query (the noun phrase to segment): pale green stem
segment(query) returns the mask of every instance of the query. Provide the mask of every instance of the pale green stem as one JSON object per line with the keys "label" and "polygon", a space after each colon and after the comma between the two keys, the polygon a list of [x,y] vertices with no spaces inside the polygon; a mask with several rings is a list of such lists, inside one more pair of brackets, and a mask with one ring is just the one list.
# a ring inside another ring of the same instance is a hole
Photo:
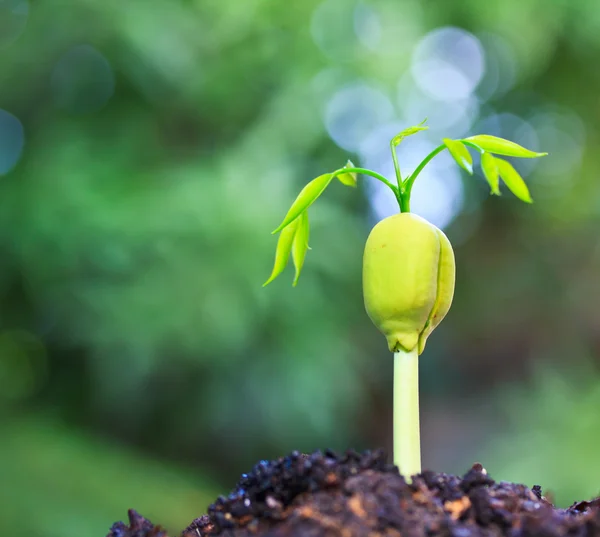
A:
{"label": "pale green stem", "polygon": [[390,147],[392,155],[395,172],[397,180],[398,188],[401,189],[402,185],[402,181],[401,172],[397,156],[396,148],[393,138],[390,142]]}
{"label": "pale green stem", "polygon": [[412,351],[408,352],[401,350],[394,353],[394,374],[393,431],[394,463],[405,478],[410,481],[410,476],[421,472],[419,405],[418,347],[415,347]]}
{"label": "pale green stem", "polygon": [[471,147],[476,150],[480,153],[483,154],[485,151],[478,145],[474,143],[464,139],[459,140],[465,145]]}
{"label": "pale green stem", "polygon": [[443,144],[442,144],[429,153],[421,163],[417,167],[414,171],[406,180],[403,185],[403,190],[410,198],[412,187],[415,181],[419,174],[428,163],[438,154],[443,151],[447,147]]}
{"label": "pale green stem", "polygon": [[377,179],[381,182],[385,184],[396,194],[399,189],[389,181],[382,175],[378,173],[371,170],[359,167],[352,167],[350,168],[341,168],[332,172],[332,179],[341,174],[350,173],[357,173],[370,176]]}
{"label": "pale green stem", "polygon": [[[410,198],[412,187],[416,179],[425,166],[438,154],[445,150],[446,148],[445,144],[441,144],[428,154],[409,177],[405,180],[399,192],[404,196]],[[467,140],[461,139],[459,141],[483,154],[484,150],[476,144]]]}

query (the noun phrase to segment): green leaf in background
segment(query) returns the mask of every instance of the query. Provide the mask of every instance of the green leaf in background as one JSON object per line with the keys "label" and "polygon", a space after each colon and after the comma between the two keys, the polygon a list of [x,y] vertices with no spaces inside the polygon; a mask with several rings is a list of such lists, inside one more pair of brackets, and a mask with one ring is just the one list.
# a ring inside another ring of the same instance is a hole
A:
{"label": "green leaf in background", "polygon": [[307,211],[304,211],[298,218],[297,230],[294,236],[292,251],[292,255],[295,268],[295,276],[293,282],[293,286],[296,286],[298,282],[308,248],[309,234],[309,223]]}
{"label": "green leaf in background", "polygon": [[331,172],[320,176],[314,179],[305,186],[299,194],[282,222],[272,233],[274,234],[280,231],[286,226],[294,220],[318,198],[329,184],[332,178]]}
{"label": "green leaf in background", "polygon": [[[597,368],[591,356],[576,368],[560,368],[544,360],[535,364],[531,380],[514,382],[491,394],[494,399],[502,401],[504,427],[496,425],[494,433],[481,449],[486,453],[486,458],[496,474],[509,481],[541,485],[543,490],[550,491],[557,506],[566,507],[576,501],[600,497],[600,486],[597,478],[600,467],[597,461],[597,447],[600,440],[597,411],[600,406],[600,380]],[[526,450],[523,446],[545,446],[542,450]]]}
{"label": "green leaf in background", "polygon": [[527,186],[521,176],[509,162],[501,159],[494,159],[500,176],[511,192],[519,199],[527,203],[533,203]]}
{"label": "green leaf in background", "polygon": [[415,134],[421,131],[428,130],[429,127],[425,126],[424,125],[427,120],[427,118],[420,123],[416,125],[403,130],[394,137],[391,142],[392,146],[396,146],[406,137]]}
{"label": "green leaf in background", "polygon": [[499,173],[497,163],[497,159],[490,153],[486,152],[481,155],[481,167],[485,177],[490,186],[492,195],[500,195],[499,184]]}
{"label": "green leaf in background", "polygon": [[502,138],[489,135],[477,135],[465,139],[471,142],[488,152],[500,155],[524,158],[535,158],[547,155],[547,153],[534,152],[523,147],[511,141]]}
{"label": "green leaf in background", "polygon": [[[357,172],[352,172],[350,173],[346,173],[340,174],[336,176],[339,181],[346,186],[355,187],[357,186]],[[353,168],[356,166],[349,159],[344,167],[345,168]]]}
{"label": "green leaf in background", "polygon": [[444,144],[447,148],[454,159],[458,164],[470,174],[472,175],[473,171],[473,163],[472,158],[468,150],[460,141],[444,138],[443,140]]}
{"label": "green leaf in background", "polygon": [[300,219],[296,218],[293,222],[285,227],[281,233],[277,245],[273,270],[268,280],[263,285],[263,287],[267,285],[283,272],[288,262],[294,239]]}
{"label": "green leaf in background", "polygon": [[[113,522],[126,519],[128,508],[134,508],[152,521],[166,526],[170,535],[176,535],[196,517],[205,512],[206,507],[222,489],[210,476],[200,470],[146,456],[133,449],[92,434],[79,432],[54,419],[41,415],[4,420],[0,427],[0,473],[3,485],[0,489],[0,527],[5,535],[36,535],[46,537],[96,537],[106,535]],[[36,516],[30,516],[32,507],[36,509]]]}

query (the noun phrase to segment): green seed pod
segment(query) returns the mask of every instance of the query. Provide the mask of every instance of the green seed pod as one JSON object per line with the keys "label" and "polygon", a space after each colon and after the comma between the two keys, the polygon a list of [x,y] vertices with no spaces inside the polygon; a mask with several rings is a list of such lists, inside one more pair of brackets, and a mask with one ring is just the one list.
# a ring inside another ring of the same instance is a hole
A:
{"label": "green seed pod", "polygon": [[455,279],[455,261],[451,244],[443,232],[422,218],[412,213],[401,213],[385,219],[377,224],[370,233],[365,248],[363,263],[363,292],[367,313],[377,328],[386,336],[390,351],[395,352],[399,350],[411,351],[418,345],[419,355],[423,351],[427,338],[448,312],[453,298]]}

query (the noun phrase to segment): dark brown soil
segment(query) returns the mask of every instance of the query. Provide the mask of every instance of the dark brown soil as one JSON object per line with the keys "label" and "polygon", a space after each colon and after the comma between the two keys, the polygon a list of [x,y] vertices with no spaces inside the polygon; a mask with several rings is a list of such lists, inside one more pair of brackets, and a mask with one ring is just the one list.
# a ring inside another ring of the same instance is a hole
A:
{"label": "dark brown soil", "polygon": [[[181,537],[225,536],[230,537],[260,536],[265,537],[520,537],[600,537],[600,499],[573,504],[569,509],[556,508],[542,496],[541,488],[503,482],[496,483],[479,464],[475,464],[463,477],[424,471],[408,485],[395,466],[387,464],[382,451],[359,453],[351,451],[339,456],[330,451],[303,455],[297,452],[271,462],[261,461],[247,474],[243,474],[237,486],[227,498],[221,496],[208,509],[208,514],[196,519],[182,532]],[[166,537],[166,532],[133,511],[129,511],[129,525],[119,522],[113,525],[107,537]]]}

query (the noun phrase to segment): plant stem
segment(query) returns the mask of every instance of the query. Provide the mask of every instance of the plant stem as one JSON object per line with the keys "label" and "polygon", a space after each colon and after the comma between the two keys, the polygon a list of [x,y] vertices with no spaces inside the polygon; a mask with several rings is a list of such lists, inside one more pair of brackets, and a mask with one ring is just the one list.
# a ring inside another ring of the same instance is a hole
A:
{"label": "plant stem", "polygon": [[480,153],[483,154],[485,151],[478,145],[474,143],[464,139],[458,140],[461,142],[465,145],[471,147],[476,150]]}
{"label": "plant stem", "polygon": [[398,187],[401,191],[402,185],[402,181],[401,172],[397,156],[396,147],[394,144],[394,138],[390,142],[390,147],[392,155],[394,166]]}
{"label": "plant stem", "polygon": [[398,196],[397,197],[400,207],[400,212],[402,213],[406,213],[410,212],[410,195],[405,195],[407,194],[400,191]]}
{"label": "plant stem", "polygon": [[382,175],[378,173],[368,169],[356,167],[352,168],[341,168],[337,170],[332,173],[333,178],[338,175],[346,173],[358,173],[376,178],[377,179],[388,186],[396,195],[398,188],[389,181]]}
{"label": "plant stem", "polygon": [[410,195],[414,182],[419,174],[428,163],[438,154],[443,151],[447,147],[443,144],[442,144],[429,153],[425,158],[418,166],[410,176],[405,182],[403,186],[404,193],[406,193],[410,198]]}
{"label": "plant stem", "polygon": [[[442,144],[429,153],[408,178],[403,183],[399,183],[399,195],[397,196],[399,200],[401,208],[401,212],[410,212],[410,198],[413,185],[416,179],[420,173],[429,162],[447,147],[443,144]],[[476,144],[467,140],[462,139],[459,141],[483,154],[484,150]],[[395,166],[398,165],[394,148],[392,148]],[[399,174],[399,168],[397,168],[397,174]]]}
{"label": "plant stem", "polygon": [[416,346],[411,352],[400,350],[394,353],[394,374],[393,431],[394,463],[399,469],[401,474],[410,482],[410,476],[421,472],[420,438],[419,409],[418,349]]}

